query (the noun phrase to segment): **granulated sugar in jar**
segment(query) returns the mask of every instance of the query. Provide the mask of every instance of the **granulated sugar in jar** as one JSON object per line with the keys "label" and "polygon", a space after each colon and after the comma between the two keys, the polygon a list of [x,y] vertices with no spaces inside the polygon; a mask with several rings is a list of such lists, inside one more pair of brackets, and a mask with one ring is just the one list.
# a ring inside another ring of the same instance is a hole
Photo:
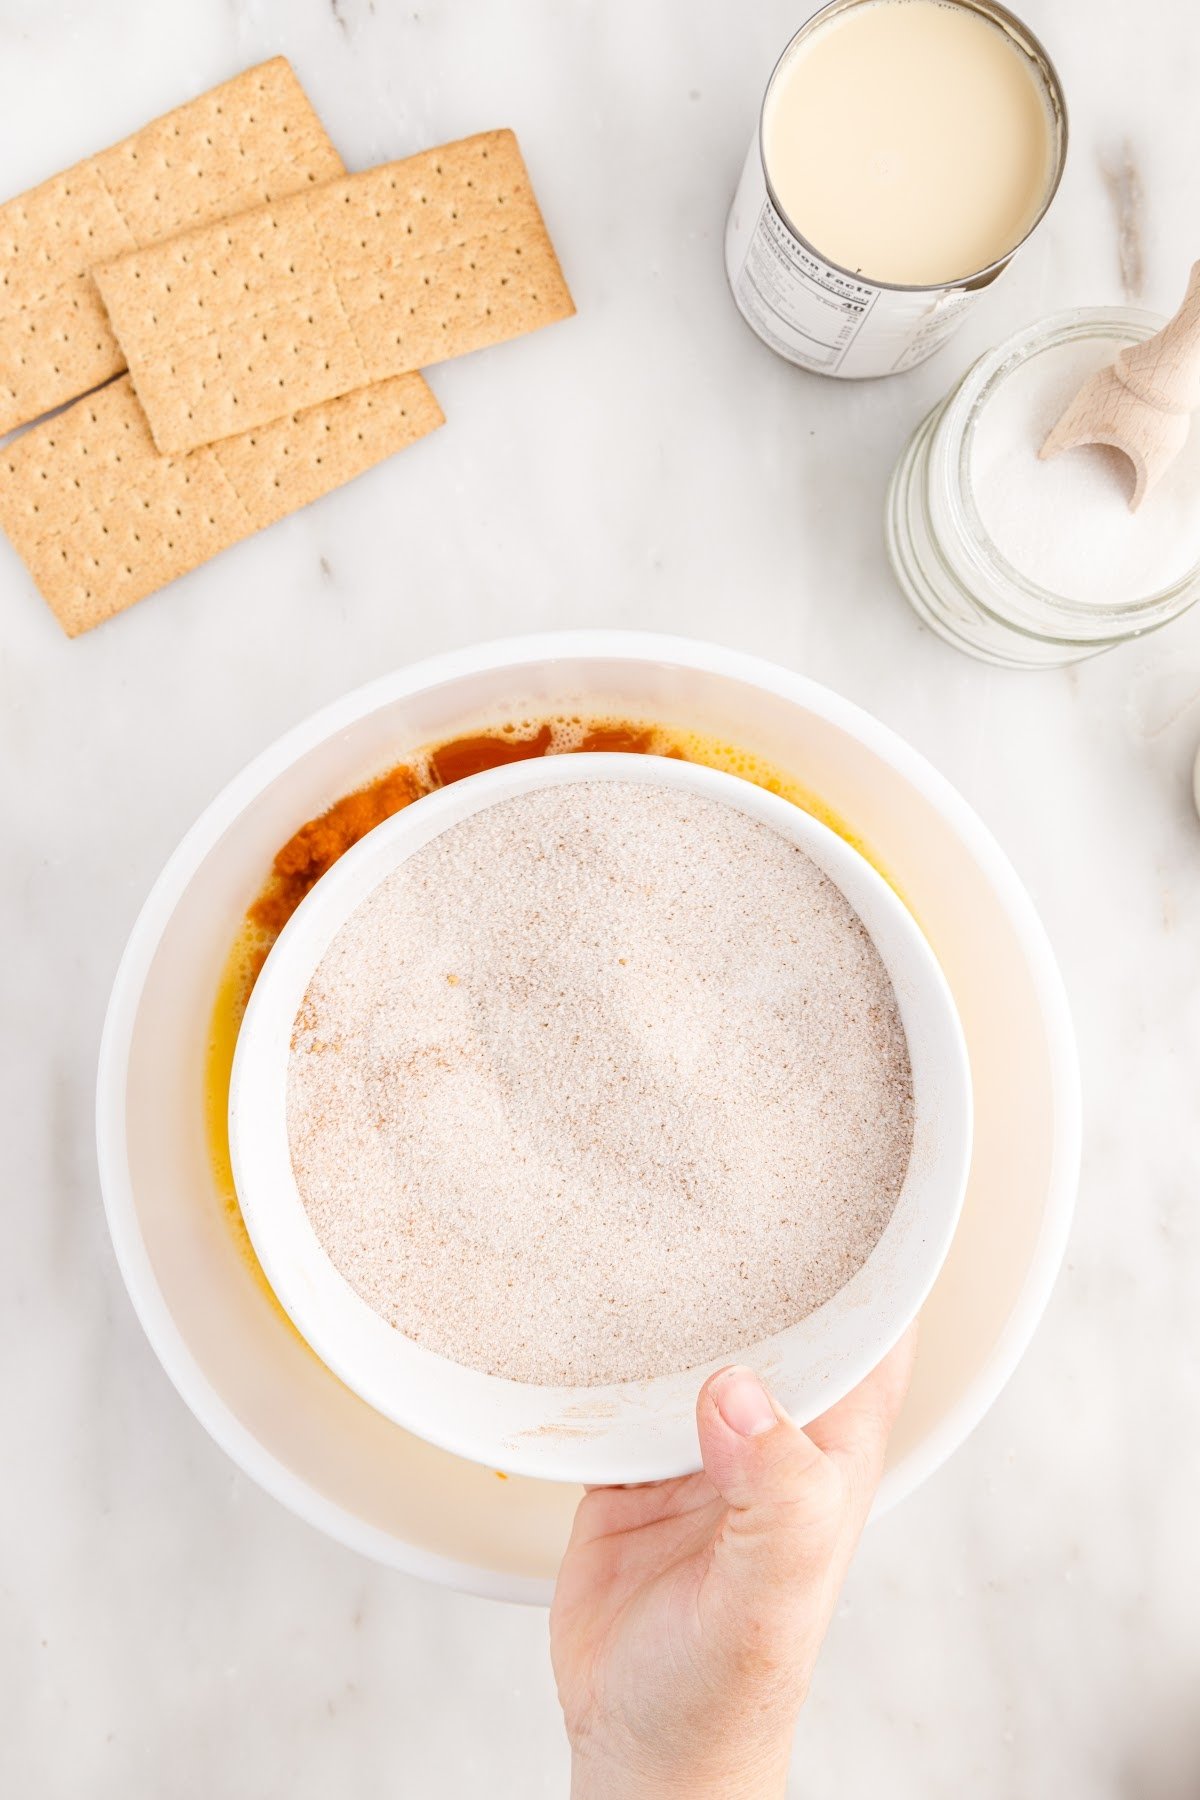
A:
{"label": "granulated sugar in jar", "polygon": [[1124,307],[1071,311],[1031,326],[980,359],[951,394],[919,427],[897,466],[889,491],[886,518],[889,553],[900,585],[922,619],[947,640],[985,660],[1024,668],[1076,661],[1167,623],[1200,598],[1200,433],[1195,433],[1137,512],[1130,511],[1133,469],[1120,452],[1101,446],[1072,449],[1042,462],[1038,454],[1050,429],[1087,378],[1112,363],[1122,347],[1153,335],[1162,320]]}

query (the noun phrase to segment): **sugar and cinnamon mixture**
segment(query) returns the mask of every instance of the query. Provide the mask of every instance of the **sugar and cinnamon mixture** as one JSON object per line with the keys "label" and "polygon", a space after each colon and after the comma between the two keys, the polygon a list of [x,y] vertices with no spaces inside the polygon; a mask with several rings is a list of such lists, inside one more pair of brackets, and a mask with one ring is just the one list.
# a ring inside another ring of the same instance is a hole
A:
{"label": "sugar and cinnamon mixture", "polygon": [[525,1382],[582,1386],[654,1376],[733,1353],[796,1322],[835,1293],[862,1265],[887,1224],[905,1177],[913,1133],[909,1051],[889,978],[857,914],[809,858],[775,831],[718,802],[629,782],[579,782],[515,798],[456,825],[416,854],[355,911],[317,968],[295,1026],[287,1112],[295,1176],[315,1232],[337,1269],[376,1312],[418,1342],[462,1364]]}

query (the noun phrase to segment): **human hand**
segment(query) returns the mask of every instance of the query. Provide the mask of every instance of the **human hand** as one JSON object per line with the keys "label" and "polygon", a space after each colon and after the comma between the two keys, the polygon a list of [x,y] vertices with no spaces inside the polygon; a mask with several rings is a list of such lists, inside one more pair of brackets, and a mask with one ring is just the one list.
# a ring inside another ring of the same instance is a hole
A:
{"label": "human hand", "polygon": [[803,1431],[791,1422],[749,1370],[735,1367],[714,1374],[700,1391],[696,1409],[704,1472],[640,1488],[593,1488],[581,1501],[556,1588],[550,1619],[552,1657],[572,1753],[572,1800],[708,1800],[774,1800],[783,1794],[795,1721],[882,1471],[885,1444],[909,1383],[915,1346],[914,1329],[852,1393]]}

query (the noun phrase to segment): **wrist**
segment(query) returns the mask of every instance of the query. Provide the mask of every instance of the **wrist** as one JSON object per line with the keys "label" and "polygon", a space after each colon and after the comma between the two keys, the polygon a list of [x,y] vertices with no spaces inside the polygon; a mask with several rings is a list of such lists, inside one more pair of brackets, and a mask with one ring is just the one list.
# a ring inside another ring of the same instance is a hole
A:
{"label": "wrist", "polygon": [[668,1768],[643,1761],[616,1758],[603,1751],[585,1746],[572,1746],[571,1800],[784,1800],[792,1739],[726,1766],[689,1762]]}

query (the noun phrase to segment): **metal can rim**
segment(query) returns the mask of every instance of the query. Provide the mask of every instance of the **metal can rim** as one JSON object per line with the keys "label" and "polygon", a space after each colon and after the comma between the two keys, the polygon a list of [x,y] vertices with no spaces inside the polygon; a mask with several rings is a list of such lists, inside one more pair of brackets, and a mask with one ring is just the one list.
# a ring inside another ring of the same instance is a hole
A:
{"label": "metal can rim", "polygon": [[772,89],[793,48],[834,16],[880,0],[828,0],[793,33],[774,64],[760,106],[756,143],[761,171],[770,203],[795,240],[827,267],[846,278],[883,291],[915,295],[984,287],[999,275],[1042,222],[1059,189],[1065,166],[1069,137],[1069,122],[1065,96],[1058,70],[1038,36],[999,0],[942,0],[948,4],[979,15],[1004,30],[1040,72],[1057,128],[1055,167],[1039,209],[1018,241],[1004,254],[976,271],[936,283],[901,283],[882,281],[833,261],[798,229],[779,199],[772,182],[764,147],[765,112]]}

